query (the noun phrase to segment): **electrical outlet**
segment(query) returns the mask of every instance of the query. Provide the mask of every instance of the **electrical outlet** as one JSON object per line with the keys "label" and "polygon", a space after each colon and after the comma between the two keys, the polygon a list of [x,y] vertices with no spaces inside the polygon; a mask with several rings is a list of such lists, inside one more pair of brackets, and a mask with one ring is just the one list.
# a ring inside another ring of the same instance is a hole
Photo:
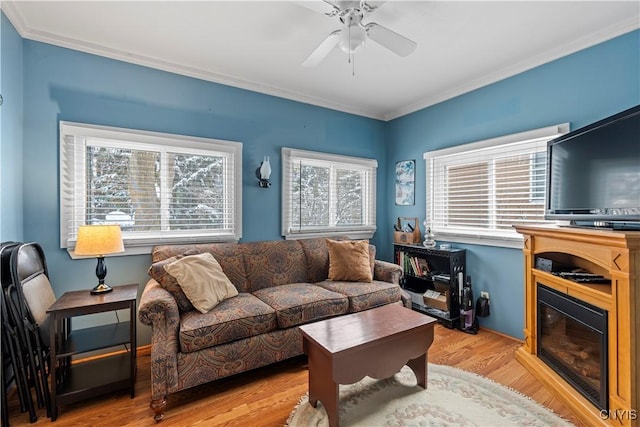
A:
{"label": "electrical outlet", "polygon": [[489,299],[489,292],[485,291],[481,291],[480,296],[484,298]]}

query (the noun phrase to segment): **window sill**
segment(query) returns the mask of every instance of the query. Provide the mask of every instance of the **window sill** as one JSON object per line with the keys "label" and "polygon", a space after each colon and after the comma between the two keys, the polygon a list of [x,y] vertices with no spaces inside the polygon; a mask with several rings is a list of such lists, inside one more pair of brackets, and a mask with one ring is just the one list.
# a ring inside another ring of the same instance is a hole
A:
{"label": "window sill", "polygon": [[[127,247],[124,252],[106,255],[105,257],[116,257],[125,256],[144,255],[148,255],[152,253],[153,244],[148,246],[143,246]],[[75,255],[73,248],[67,248],[66,250],[70,258],[74,260],[78,259],[97,258],[94,256],[81,256]]]}
{"label": "window sill", "polygon": [[523,238],[519,235],[511,237],[501,236],[491,236],[472,234],[466,234],[451,232],[435,232],[436,241],[442,241],[456,243],[479,245],[509,248],[519,249],[523,249]]}
{"label": "window sill", "polygon": [[[151,254],[154,246],[163,245],[180,245],[216,243],[238,243],[237,239],[218,240],[206,242],[200,241],[195,242],[183,241],[177,241],[173,242],[169,241],[150,244],[129,245],[128,246],[125,239],[125,251],[118,253],[106,255],[106,257],[134,256],[137,255],[147,255]],[[75,255],[74,248],[65,248],[71,259],[78,259],[95,258],[95,256],[79,256]]]}
{"label": "window sill", "polygon": [[325,232],[315,232],[303,233],[287,234],[283,235],[285,240],[295,240],[315,238],[321,238],[344,237],[355,240],[364,239],[371,239],[375,233],[375,231],[346,231],[342,232],[332,231]]}

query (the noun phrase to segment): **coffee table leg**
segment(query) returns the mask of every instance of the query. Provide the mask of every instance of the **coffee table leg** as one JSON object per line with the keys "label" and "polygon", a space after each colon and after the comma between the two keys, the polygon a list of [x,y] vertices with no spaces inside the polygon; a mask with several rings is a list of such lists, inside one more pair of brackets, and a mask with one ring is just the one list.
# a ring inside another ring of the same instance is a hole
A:
{"label": "coffee table leg", "polygon": [[428,359],[426,352],[418,358],[409,360],[407,364],[412,370],[416,376],[418,385],[425,389],[427,388],[427,367]]}
{"label": "coffee table leg", "polygon": [[331,360],[314,348],[308,348],[309,366],[309,402],[313,407],[317,407],[318,399],[322,402],[323,406],[326,410],[330,427],[339,427],[338,409],[339,385],[333,380],[331,368]]}

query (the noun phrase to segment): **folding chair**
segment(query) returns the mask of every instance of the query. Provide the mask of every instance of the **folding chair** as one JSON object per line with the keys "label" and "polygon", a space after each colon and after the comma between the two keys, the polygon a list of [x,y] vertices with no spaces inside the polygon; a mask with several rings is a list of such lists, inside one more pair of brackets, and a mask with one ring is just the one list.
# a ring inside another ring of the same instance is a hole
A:
{"label": "folding chair", "polygon": [[0,374],[2,378],[2,419],[3,425],[9,426],[8,407],[6,390],[11,382],[15,383],[20,405],[21,412],[29,412],[29,418],[32,423],[38,420],[31,396],[28,371],[26,365],[26,349],[22,348],[19,332],[16,322],[9,310],[5,296],[5,292],[13,282],[10,272],[10,258],[13,251],[19,247],[21,243],[15,242],[5,242],[0,245],[0,279],[1,283],[0,302],[0,311],[2,323],[1,329],[2,363],[2,370]]}
{"label": "folding chair", "polygon": [[22,321],[22,329],[32,370],[35,374],[34,380],[38,405],[46,408],[48,418],[51,413],[50,394],[47,377],[51,369],[49,365],[49,346],[51,322],[51,316],[45,312],[56,300],[53,290],[49,281],[44,251],[38,243],[23,243],[12,253],[10,262],[13,281],[9,288],[9,297],[10,305]]}

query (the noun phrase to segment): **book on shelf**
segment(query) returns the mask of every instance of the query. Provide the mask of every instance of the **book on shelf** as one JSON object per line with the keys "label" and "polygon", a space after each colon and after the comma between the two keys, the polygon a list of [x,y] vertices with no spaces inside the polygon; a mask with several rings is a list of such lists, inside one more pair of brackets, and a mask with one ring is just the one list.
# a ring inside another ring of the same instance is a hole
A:
{"label": "book on shelf", "polygon": [[426,275],[431,272],[431,270],[428,263],[426,259],[422,258],[416,258],[417,263],[419,267],[423,273],[423,275]]}
{"label": "book on shelf", "polygon": [[403,272],[407,270],[405,270],[404,257],[404,252],[400,251],[397,253],[396,265],[397,263],[403,270]]}
{"label": "book on shelf", "polygon": [[404,273],[419,277],[424,277],[428,276],[431,272],[428,262],[425,259],[418,256],[412,256],[402,251],[398,251],[398,257],[397,262],[403,269]]}
{"label": "book on shelf", "polygon": [[409,257],[409,261],[412,272],[414,276],[420,275],[419,272],[416,262],[415,258],[411,257]]}
{"label": "book on shelf", "polygon": [[398,258],[397,263],[402,267],[404,275],[405,274],[414,274],[413,266],[412,266],[410,258],[412,258],[405,253],[406,252],[402,251],[398,252]]}

